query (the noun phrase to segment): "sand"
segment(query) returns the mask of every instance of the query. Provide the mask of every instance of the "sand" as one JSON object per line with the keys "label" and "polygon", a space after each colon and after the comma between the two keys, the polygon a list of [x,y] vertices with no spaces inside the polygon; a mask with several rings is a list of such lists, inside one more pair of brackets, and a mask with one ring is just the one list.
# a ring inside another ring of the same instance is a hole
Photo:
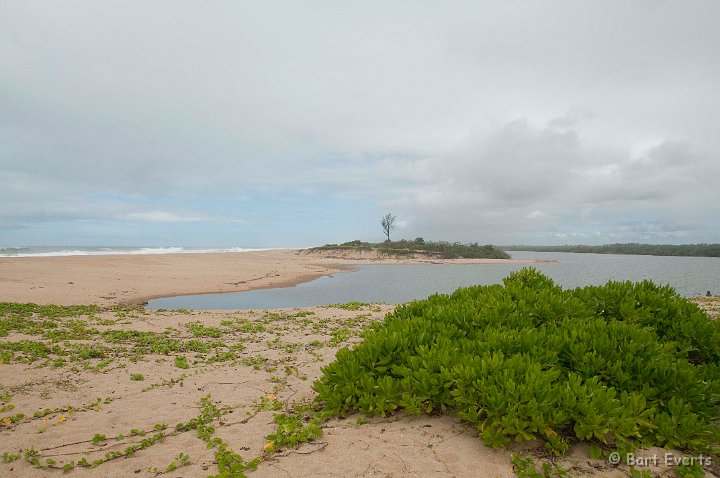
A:
{"label": "sand", "polygon": [[527,263],[531,261],[484,259],[443,261],[421,257],[398,259],[381,257],[373,253],[349,253],[345,251],[314,254],[299,250],[272,250],[268,251],[229,253],[135,255],[109,255],[50,257],[0,257],[0,301],[66,305],[80,304],[117,305],[140,305],[152,298],[192,294],[242,291],[252,289],[289,286],[329,274],[352,270],[352,264],[365,263],[463,263],[468,264],[513,263]]}
{"label": "sand", "polygon": [[[323,435],[299,446],[266,453],[267,436],[276,430],[272,415],[313,399],[312,383],[339,348],[356,344],[363,329],[393,309],[388,305],[339,306],[257,311],[147,311],[122,305],[142,303],[146,298],[185,293],[229,291],[284,285],[347,269],[353,262],[397,262],[376,257],[328,257],[287,250],[243,253],[148,256],[99,256],[0,259],[0,301],[52,304],[99,304],[101,311],[64,317],[27,317],[18,327],[31,322],[37,327],[11,331],[0,340],[2,344],[39,343],[56,348],[14,350],[8,364],[0,364],[0,452],[8,463],[0,463],[0,477],[61,476],[63,465],[76,464],[68,476],[126,477],[177,476],[191,477],[218,474],[217,445],[210,449],[194,430],[181,426],[202,415],[202,399],[223,411],[212,423],[212,435],[246,460],[263,457],[257,469],[246,473],[254,477],[339,476],[368,476],[513,477],[511,452],[529,453],[539,463],[538,442],[497,450],[484,446],[475,433],[454,417],[440,416],[414,418],[399,414],[388,418],[352,416],[323,423]],[[574,476],[628,476],[627,467],[614,468],[604,462],[588,460],[587,450],[580,445],[559,463]],[[76,465],[81,461],[105,460],[106,454],[143,446],[133,453],[87,468]],[[34,468],[22,455],[33,448],[41,465],[54,460],[50,467]],[[666,452],[652,449],[647,454]]]}
{"label": "sand", "polygon": [[59,257],[0,258],[0,288],[4,301],[43,303],[66,305],[91,303],[100,305],[141,304],[149,298],[189,294],[240,291],[255,288],[286,286],[318,277],[322,275],[340,271],[338,264],[323,258],[311,259],[295,250],[230,253],[143,255],[71,256]]}

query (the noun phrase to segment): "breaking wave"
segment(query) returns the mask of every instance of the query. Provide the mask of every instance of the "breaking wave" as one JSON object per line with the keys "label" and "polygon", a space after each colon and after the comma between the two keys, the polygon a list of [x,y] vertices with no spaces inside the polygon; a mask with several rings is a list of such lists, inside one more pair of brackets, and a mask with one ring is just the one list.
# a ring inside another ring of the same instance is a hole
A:
{"label": "breaking wave", "polygon": [[54,247],[45,246],[41,247],[12,247],[0,248],[0,257],[44,257],[67,256],[108,255],[138,255],[161,254],[198,253],[250,252],[268,250],[276,250],[279,248],[243,248],[239,247],[223,248],[197,248],[177,246],[149,247],[132,247],[128,246],[106,247],[78,247],[72,246]]}

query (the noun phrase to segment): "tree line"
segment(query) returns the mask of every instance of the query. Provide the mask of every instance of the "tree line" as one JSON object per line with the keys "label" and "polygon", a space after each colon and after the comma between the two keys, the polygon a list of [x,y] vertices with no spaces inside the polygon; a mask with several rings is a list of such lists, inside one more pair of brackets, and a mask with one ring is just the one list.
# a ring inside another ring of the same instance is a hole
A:
{"label": "tree line", "polygon": [[503,246],[503,250],[514,251],[559,252],[610,254],[652,255],[659,256],[684,256],[707,257],[720,257],[720,244],[689,244],[681,245],[659,244],[620,243],[595,246],[585,245],[539,246],[521,245]]}

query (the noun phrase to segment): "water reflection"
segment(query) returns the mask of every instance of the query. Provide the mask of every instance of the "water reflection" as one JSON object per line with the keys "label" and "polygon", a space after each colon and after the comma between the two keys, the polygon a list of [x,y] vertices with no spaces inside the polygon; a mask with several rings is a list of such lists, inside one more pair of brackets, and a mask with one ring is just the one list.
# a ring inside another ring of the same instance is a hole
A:
{"label": "water reflection", "polygon": [[[402,303],[424,298],[435,293],[450,293],[458,287],[501,283],[502,279],[512,272],[526,266],[522,264],[489,264],[479,265],[457,264],[395,264],[389,265],[359,265],[355,272],[334,274],[292,287],[219,294],[192,295],[151,300],[147,307],[151,309],[260,309],[310,306],[355,301],[367,302]],[[720,258],[674,257],[526,252],[512,251],[512,257],[518,259],[558,260],[554,262],[537,263],[532,265],[565,288],[603,284],[610,280],[627,280],[636,281],[648,279],[660,284],[668,284],[685,296],[705,295],[707,290],[720,295]]]}

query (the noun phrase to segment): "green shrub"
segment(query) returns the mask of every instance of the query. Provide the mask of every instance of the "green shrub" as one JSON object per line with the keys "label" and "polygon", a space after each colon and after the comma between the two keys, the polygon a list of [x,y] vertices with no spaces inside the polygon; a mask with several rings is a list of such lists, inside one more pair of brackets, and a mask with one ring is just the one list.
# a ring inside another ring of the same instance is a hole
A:
{"label": "green shrub", "polygon": [[452,243],[443,241],[435,242],[425,240],[419,237],[412,241],[405,240],[395,241],[385,241],[381,243],[369,243],[356,240],[340,244],[330,244],[310,249],[314,252],[330,250],[349,250],[358,252],[367,251],[376,251],[387,256],[406,256],[418,253],[426,253],[442,259],[475,258],[509,259],[511,257],[505,252],[494,245],[481,245],[477,243],[464,244],[457,242]]}
{"label": "green shrub", "polygon": [[188,369],[189,368],[189,364],[186,357],[184,356],[175,356],[174,361],[175,366],[178,368],[184,369]]}
{"label": "green shrub", "polygon": [[223,332],[220,328],[216,327],[212,327],[206,326],[198,322],[192,322],[185,325],[194,337],[205,337],[218,338],[222,336]]}
{"label": "green shrub", "polygon": [[336,361],[323,368],[323,376],[313,385],[318,401],[328,413],[340,415],[356,412],[384,415],[399,410],[412,414],[445,412],[455,414],[477,429],[479,435],[487,445],[502,446],[511,441],[542,440],[550,451],[561,455],[578,439],[624,450],[653,445],[696,451],[716,450],[720,440],[718,425],[720,393],[720,325],[668,287],[661,287],[649,282],[611,282],[604,286],[564,290],[533,269],[523,269],[505,278],[502,285],[461,288],[451,295],[437,295],[399,307],[364,337],[364,341],[351,350],[344,348],[337,352]]}

